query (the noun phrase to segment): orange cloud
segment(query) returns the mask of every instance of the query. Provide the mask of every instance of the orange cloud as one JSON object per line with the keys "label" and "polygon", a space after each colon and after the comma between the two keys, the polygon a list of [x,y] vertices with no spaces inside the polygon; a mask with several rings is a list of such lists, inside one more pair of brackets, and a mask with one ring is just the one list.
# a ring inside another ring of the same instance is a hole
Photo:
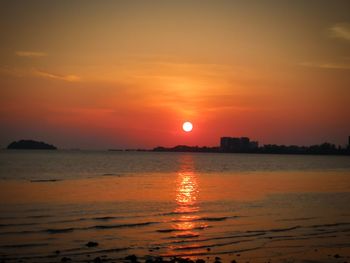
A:
{"label": "orange cloud", "polygon": [[350,24],[348,23],[340,23],[336,24],[330,28],[330,35],[333,37],[344,39],[348,41],[350,41]]}
{"label": "orange cloud", "polygon": [[81,78],[79,76],[75,75],[61,75],[48,72],[34,69],[33,72],[36,76],[52,79],[62,80],[70,82],[73,82],[80,81]]}
{"label": "orange cloud", "polygon": [[308,62],[303,62],[299,64],[302,66],[309,67],[310,67],[326,69],[334,69],[349,70],[350,68],[350,64],[348,63],[329,62],[322,63]]}

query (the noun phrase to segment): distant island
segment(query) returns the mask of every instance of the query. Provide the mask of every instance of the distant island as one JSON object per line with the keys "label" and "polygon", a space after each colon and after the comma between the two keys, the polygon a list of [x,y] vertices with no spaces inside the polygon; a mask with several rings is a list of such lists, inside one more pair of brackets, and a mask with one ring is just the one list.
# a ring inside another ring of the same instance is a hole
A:
{"label": "distant island", "polygon": [[154,148],[152,151],[159,152],[201,152],[224,153],[248,153],[271,154],[302,154],[325,155],[350,155],[350,137],[349,135],[347,147],[336,146],[336,145],[327,142],[317,145],[306,146],[288,145],[282,145],[270,144],[259,146],[258,141],[252,141],[247,137],[221,137],[220,142],[220,146],[212,147],[202,146],[204,147],[194,146],[180,145],[173,147],[165,147],[159,146]]}
{"label": "distant island", "polygon": [[7,149],[32,149],[49,150],[57,150],[57,147],[54,146],[43,142],[31,140],[18,140],[20,141],[15,141],[11,143],[7,146]]}

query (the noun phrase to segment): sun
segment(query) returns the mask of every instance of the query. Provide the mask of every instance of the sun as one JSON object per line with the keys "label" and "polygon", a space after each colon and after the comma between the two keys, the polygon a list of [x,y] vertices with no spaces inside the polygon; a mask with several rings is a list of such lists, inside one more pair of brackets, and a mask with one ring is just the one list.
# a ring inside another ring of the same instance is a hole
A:
{"label": "sun", "polygon": [[182,127],[185,132],[189,132],[192,131],[193,127],[192,123],[187,121],[183,123]]}

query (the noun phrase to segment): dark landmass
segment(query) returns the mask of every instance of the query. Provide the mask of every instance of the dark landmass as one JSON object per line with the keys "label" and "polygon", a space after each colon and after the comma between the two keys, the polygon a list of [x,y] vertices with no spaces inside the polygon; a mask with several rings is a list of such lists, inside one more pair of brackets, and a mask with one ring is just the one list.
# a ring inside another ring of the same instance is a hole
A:
{"label": "dark landmass", "polygon": [[31,140],[22,140],[18,141],[15,141],[11,143],[7,146],[7,149],[30,149],[51,150],[57,150],[57,148],[55,146],[42,142]]}
{"label": "dark landmass", "polygon": [[340,147],[330,143],[325,142],[319,145],[303,146],[289,145],[291,146],[281,145],[277,145],[273,144],[265,145],[264,146],[257,149],[257,153],[288,154],[309,154],[316,155],[314,154],[327,155],[350,155],[350,149],[349,147],[345,148]]}
{"label": "dark landmass", "polygon": [[350,137],[349,139],[349,143],[347,147],[335,146],[337,145],[326,142],[319,145],[304,146],[290,145],[289,146],[285,145],[268,144],[259,147],[258,141],[252,141],[247,137],[236,138],[230,137],[222,137],[220,141],[220,146],[214,147],[209,147],[205,146],[201,147],[197,146],[192,146],[180,145],[170,148],[159,146],[153,149],[152,151],[159,152],[198,152],[221,153],[245,153],[268,154],[298,154],[321,155],[350,155]]}
{"label": "dark landmass", "polygon": [[202,146],[204,147],[195,146],[179,145],[177,146],[168,148],[166,147],[159,146],[154,148],[152,151],[161,152],[221,152],[219,147],[212,147]]}
{"label": "dark landmass", "polygon": [[268,154],[299,154],[322,155],[350,155],[350,148],[345,148],[337,147],[333,144],[328,143],[324,143],[319,145],[306,146],[302,146],[290,145],[291,146],[270,144],[259,147],[252,149],[234,149],[226,150],[219,147],[211,147],[203,146],[205,147],[193,146],[180,145],[173,147],[168,148],[160,146],[153,149],[152,151],[159,152],[197,152],[220,153],[245,153]]}
{"label": "dark landmass", "polygon": [[108,149],[108,151],[136,151],[134,152],[139,151],[143,152],[146,151],[150,151],[146,149],[142,149],[138,148],[139,149]]}
{"label": "dark landmass", "polygon": [[112,149],[108,149],[108,151],[121,152],[148,152],[153,150],[139,148],[137,149],[116,149],[110,148]]}

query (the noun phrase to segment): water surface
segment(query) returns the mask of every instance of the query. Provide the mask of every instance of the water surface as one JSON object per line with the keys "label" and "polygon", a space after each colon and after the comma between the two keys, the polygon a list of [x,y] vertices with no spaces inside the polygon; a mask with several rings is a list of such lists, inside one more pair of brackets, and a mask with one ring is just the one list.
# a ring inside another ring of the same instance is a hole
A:
{"label": "water surface", "polygon": [[[0,258],[12,261],[24,260],[30,262],[59,262],[65,256],[77,261],[85,261],[100,256],[105,256],[112,261],[118,261],[131,254],[143,257],[160,255],[164,257],[176,256],[189,257],[193,259],[202,258],[213,262],[216,255],[229,262],[233,259],[244,262],[291,261],[315,260],[324,262],[349,261],[350,241],[350,158],[345,156],[259,155],[247,154],[167,153],[60,151],[0,151]],[[98,242],[98,247],[86,247],[88,241]]]}

